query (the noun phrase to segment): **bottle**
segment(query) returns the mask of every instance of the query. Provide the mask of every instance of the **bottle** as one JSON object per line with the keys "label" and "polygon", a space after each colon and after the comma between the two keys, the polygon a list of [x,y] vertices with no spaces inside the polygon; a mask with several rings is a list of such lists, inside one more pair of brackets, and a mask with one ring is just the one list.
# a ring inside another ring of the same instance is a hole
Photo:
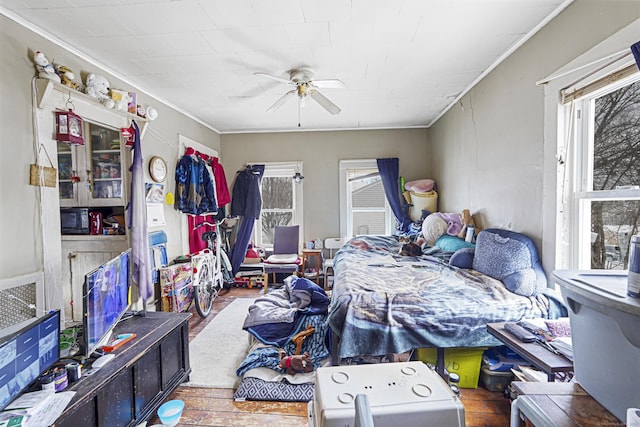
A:
{"label": "bottle", "polygon": [[49,371],[44,372],[40,378],[41,386],[42,390],[48,390],[55,391],[54,376],[54,375],[53,371],[47,370]]}
{"label": "bottle", "polygon": [[467,228],[465,237],[465,241],[470,243],[473,241],[474,235],[474,229],[473,225],[468,225]]}
{"label": "bottle", "polygon": [[636,298],[640,298],[640,235],[635,235],[631,237],[630,246],[628,275],[627,294],[631,297]]}

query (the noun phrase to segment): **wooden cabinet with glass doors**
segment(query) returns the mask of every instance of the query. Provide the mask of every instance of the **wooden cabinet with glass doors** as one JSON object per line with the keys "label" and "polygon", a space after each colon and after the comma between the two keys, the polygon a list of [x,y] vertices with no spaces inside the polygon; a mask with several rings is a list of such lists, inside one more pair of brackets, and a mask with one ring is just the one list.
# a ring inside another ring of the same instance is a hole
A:
{"label": "wooden cabinet with glass doors", "polygon": [[106,127],[92,123],[87,123],[86,145],[70,145],[58,142],[59,194],[61,207],[82,207],[125,206],[125,178],[128,164],[125,160],[123,146],[119,130]]}

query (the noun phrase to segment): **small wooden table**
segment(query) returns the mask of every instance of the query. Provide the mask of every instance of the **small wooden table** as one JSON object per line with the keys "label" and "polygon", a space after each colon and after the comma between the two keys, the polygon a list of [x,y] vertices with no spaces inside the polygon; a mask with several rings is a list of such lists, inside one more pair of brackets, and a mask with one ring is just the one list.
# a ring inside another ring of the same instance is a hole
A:
{"label": "small wooden table", "polygon": [[504,323],[491,323],[487,325],[487,331],[494,336],[512,350],[529,362],[535,367],[547,373],[548,381],[554,381],[556,372],[566,372],[573,371],[573,363],[563,356],[554,354],[538,343],[524,343],[504,329]]}
{"label": "small wooden table", "polygon": [[526,425],[539,427],[552,426],[567,427],[618,426],[625,425],[587,393],[578,383],[548,382],[521,382],[515,381],[510,384],[518,396],[512,405],[511,422],[511,427],[518,427],[520,423],[520,415],[524,416]]}
{"label": "small wooden table", "polygon": [[316,284],[320,284],[319,283],[320,272],[322,268],[323,259],[322,254],[322,249],[303,249],[302,254],[302,277],[305,277],[305,272],[310,261],[316,259],[313,265],[317,265],[318,270],[316,274],[310,279],[315,281]]}

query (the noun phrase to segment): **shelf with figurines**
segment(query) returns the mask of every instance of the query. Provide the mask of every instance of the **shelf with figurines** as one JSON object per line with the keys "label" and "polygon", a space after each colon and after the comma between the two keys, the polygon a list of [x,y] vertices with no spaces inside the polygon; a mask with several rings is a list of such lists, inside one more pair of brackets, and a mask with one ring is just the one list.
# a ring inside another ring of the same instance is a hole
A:
{"label": "shelf with figurines", "polygon": [[36,106],[41,109],[48,105],[61,110],[73,109],[75,113],[83,117],[105,123],[117,125],[134,120],[144,129],[149,121],[157,118],[157,112],[154,108],[149,106],[145,108],[137,104],[136,93],[122,90],[110,89],[108,80],[100,74],[90,73],[86,77],[84,85],[75,81],[75,74],[66,66],[58,64],[50,64],[42,52],[38,51],[34,53],[34,61],[38,75],[35,80],[36,92]]}

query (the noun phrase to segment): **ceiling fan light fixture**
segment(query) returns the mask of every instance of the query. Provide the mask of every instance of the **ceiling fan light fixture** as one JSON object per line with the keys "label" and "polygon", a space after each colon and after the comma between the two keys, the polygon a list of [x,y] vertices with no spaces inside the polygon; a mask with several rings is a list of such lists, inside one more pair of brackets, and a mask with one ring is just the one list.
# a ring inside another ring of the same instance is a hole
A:
{"label": "ceiling fan light fixture", "polygon": [[305,68],[296,68],[289,71],[290,80],[286,80],[281,77],[259,72],[254,73],[254,75],[264,77],[293,86],[295,88],[287,92],[272,105],[267,111],[274,112],[278,109],[290,98],[297,95],[298,99],[298,113],[300,116],[300,109],[304,107],[306,103],[306,97],[309,96],[328,112],[334,115],[340,113],[341,109],[331,101],[319,92],[317,88],[346,88],[345,84],[341,81],[337,79],[321,80],[313,80],[311,72]]}

